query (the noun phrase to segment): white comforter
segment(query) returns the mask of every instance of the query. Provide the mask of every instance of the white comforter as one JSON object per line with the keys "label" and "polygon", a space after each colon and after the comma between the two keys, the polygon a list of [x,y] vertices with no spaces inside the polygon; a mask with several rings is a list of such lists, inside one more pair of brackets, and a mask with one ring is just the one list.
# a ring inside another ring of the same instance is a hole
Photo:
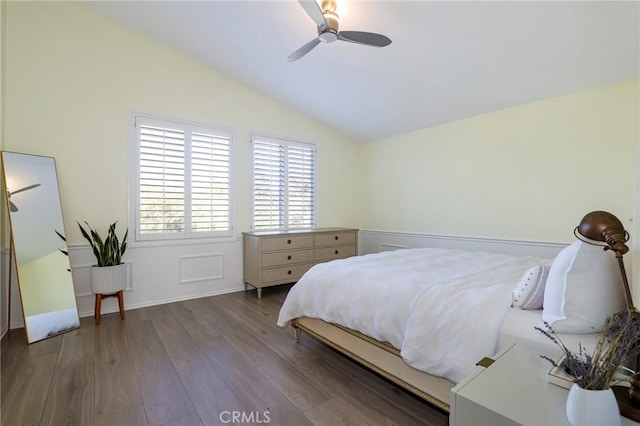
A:
{"label": "white comforter", "polygon": [[542,259],[535,257],[518,257],[498,254],[433,248],[389,251],[319,264],[306,273],[290,291],[280,311],[278,326],[286,326],[292,318],[311,317],[339,324],[390,344],[399,349],[404,360],[413,367],[458,383],[474,370],[475,363],[484,356],[494,355],[500,325],[511,303],[511,294],[519,279],[528,268],[540,263]]}

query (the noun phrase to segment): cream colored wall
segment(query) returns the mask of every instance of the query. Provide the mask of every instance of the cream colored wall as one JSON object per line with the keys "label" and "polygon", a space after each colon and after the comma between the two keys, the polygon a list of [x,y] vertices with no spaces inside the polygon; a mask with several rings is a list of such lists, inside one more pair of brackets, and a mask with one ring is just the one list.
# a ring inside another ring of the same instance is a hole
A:
{"label": "cream colored wall", "polygon": [[572,231],[584,214],[592,210],[606,210],[616,214],[630,230],[634,212],[635,171],[639,138],[639,79],[491,113],[377,141],[364,147],[364,228],[515,239],[569,242],[573,240]]}
{"label": "cream colored wall", "polygon": [[204,66],[71,2],[7,2],[6,127],[6,149],[56,157],[67,235],[71,243],[84,243],[74,222],[86,220],[98,227],[114,222],[127,223],[128,201],[128,122],[131,111],[137,111],[227,127],[234,131],[236,152],[235,175],[237,232],[249,229],[249,132],[255,131],[319,142],[319,172],[318,193],[322,207],[319,213],[319,226],[357,226],[359,222],[359,173],[357,169],[359,146],[354,142],[332,131]]}

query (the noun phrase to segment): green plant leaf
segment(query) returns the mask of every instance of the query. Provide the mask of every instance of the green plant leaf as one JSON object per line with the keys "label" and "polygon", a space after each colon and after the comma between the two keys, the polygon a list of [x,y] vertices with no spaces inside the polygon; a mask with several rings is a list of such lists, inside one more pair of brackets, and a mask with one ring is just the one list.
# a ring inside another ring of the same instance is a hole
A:
{"label": "green plant leaf", "polygon": [[66,242],[66,238],[59,232],[56,230],[53,231],[62,239],[62,240]]}
{"label": "green plant leaf", "polygon": [[126,241],[128,234],[128,228],[125,232],[123,242],[120,244],[116,231],[116,222],[110,225],[105,239],[103,240],[98,231],[94,229],[85,221],[88,231],[78,222],[82,235],[90,244],[97,261],[98,266],[114,266],[122,263],[122,257],[126,249]]}
{"label": "green plant leaf", "polygon": [[[77,222],[81,232],[83,236],[90,244],[94,255],[99,265],[100,261],[100,251],[94,242],[93,238],[89,234],[89,232],[85,230],[79,222]],[[90,226],[85,220],[85,222],[89,228],[93,236],[93,230],[92,232]]]}

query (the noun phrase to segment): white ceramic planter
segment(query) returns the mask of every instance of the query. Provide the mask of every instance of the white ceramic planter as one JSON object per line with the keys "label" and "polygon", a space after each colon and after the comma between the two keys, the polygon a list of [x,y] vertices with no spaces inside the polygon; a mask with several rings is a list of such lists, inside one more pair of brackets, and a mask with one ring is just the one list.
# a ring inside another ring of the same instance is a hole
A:
{"label": "white ceramic planter", "polygon": [[612,426],[621,426],[620,412],[612,389],[600,390],[591,390],[583,389],[575,383],[571,386],[567,400],[566,409],[567,420],[574,426],[599,426],[603,425]]}
{"label": "white ceramic planter", "polygon": [[126,263],[119,264],[121,265],[103,267],[93,266],[91,268],[91,289],[94,294],[113,294],[124,289],[126,285],[127,272]]}

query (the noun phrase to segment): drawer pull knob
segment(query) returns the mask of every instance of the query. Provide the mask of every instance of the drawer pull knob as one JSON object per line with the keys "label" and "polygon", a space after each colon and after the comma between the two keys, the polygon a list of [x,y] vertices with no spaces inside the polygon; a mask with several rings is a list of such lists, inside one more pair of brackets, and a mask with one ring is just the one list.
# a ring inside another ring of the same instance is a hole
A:
{"label": "drawer pull knob", "polygon": [[290,269],[288,272],[288,275],[291,275],[292,273],[292,272]]}
{"label": "drawer pull knob", "polygon": [[290,255],[286,258],[289,260],[293,259],[292,258],[292,256]]}
{"label": "drawer pull knob", "polygon": [[291,244],[291,240],[289,238],[287,241],[287,244]]}
{"label": "drawer pull knob", "polygon": [[337,250],[335,250],[335,254],[338,255],[339,253],[339,251]]}
{"label": "drawer pull knob", "polygon": [[339,236],[336,235],[335,238],[336,241],[339,240]]}

